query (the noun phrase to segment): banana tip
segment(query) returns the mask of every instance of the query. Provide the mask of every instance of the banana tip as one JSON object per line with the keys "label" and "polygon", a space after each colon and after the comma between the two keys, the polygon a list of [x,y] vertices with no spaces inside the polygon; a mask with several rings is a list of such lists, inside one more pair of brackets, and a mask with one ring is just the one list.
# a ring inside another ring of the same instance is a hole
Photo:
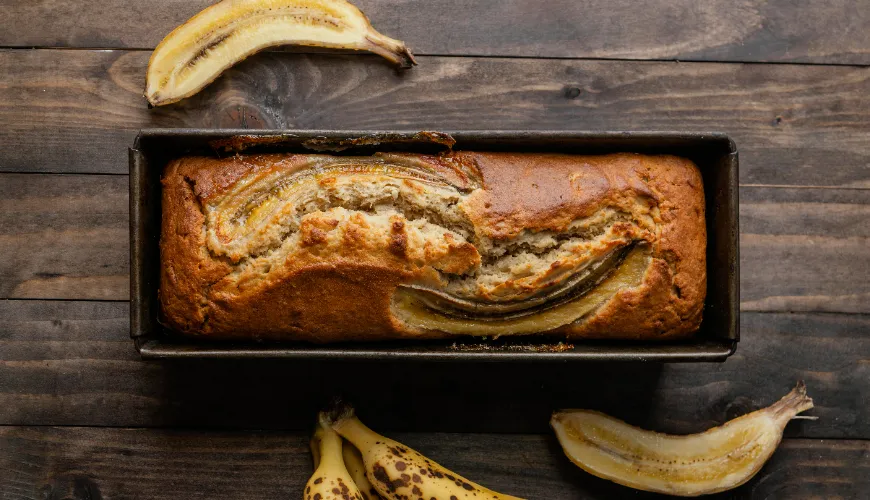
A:
{"label": "banana tip", "polygon": [[404,49],[402,56],[401,67],[403,69],[407,69],[418,64],[416,59],[408,47],[403,47]]}
{"label": "banana tip", "polygon": [[779,417],[783,417],[789,420],[798,414],[814,407],[813,400],[807,394],[807,387],[803,380],[799,380],[794,389],[772,406],[773,414]]}

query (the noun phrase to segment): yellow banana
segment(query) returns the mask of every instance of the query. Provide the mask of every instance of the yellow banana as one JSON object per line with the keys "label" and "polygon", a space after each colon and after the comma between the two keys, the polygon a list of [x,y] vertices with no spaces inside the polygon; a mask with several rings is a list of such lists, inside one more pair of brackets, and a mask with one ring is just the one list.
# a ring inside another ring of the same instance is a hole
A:
{"label": "yellow banana", "polygon": [[342,454],[342,441],[340,436],[330,428],[324,414],[319,414],[318,425],[311,443],[312,452],[314,457],[315,467],[314,473],[305,486],[303,500],[365,500],[363,496],[357,487],[345,466]]}
{"label": "yellow banana", "polygon": [[366,476],[380,495],[386,498],[417,498],[443,500],[502,500],[519,499],[512,496],[500,494],[470,481],[446,469],[417,452],[395,441],[375,433],[356,418],[352,409],[346,408],[335,419],[332,426],[340,435],[350,442],[360,451],[366,470]]}
{"label": "yellow banana", "polygon": [[353,445],[346,441],[343,442],[343,452],[344,462],[347,469],[361,493],[364,500],[379,500],[382,498],[366,476],[366,469],[361,454]]}
{"label": "yellow banana", "polygon": [[814,407],[803,382],[799,382],[796,388],[772,406],[740,417],[700,434],[680,436],[669,435],[643,430],[598,412],[583,410],[566,410],[555,413],[550,422],[567,457],[578,466],[591,474],[635,489],[684,496],[694,496],[719,492],[734,488],[746,482],[756,474],[773,453],[780,442],[785,425],[797,414]]}
{"label": "yellow banana", "polygon": [[287,44],[372,51],[403,67],[409,67],[417,62],[403,42],[387,37],[374,30],[365,15],[347,0],[224,0],[204,10],[173,31],[157,46],[150,59],[147,73],[145,95],[151,105],[158,106],[178,101],[196,93],[213,81],[225,70],[249,56],[266,48]]}

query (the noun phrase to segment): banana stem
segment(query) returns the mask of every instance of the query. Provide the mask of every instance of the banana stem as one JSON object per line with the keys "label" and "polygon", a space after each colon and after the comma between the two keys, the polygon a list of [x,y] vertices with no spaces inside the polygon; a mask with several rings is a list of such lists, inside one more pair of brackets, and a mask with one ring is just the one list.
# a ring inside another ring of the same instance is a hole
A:
{"label": "banana stem", "polygon": [[314,437],[319,443],[319,458],[317,456],[315,468],[322,466],[329,468],[341,461],[343,465],[342,444],[341,437],[334,431],[328,428],[318,432],[319,436]]}
{"label": "banana stem", "polygon": [[340,419],[332,424],[332,428],[340,435],[352,443],[359,450],[369,449],[378,441],[385,439],[381,436],[367,427],[354,415],[351,415]]}
{"label": "banana stem", "polygon": [[799,381],[795,388],[771,407],[775,419],[787,421],[793,419],[797,414],[810,409],[814,406],[811,398],[807,396],[806,384],[802,381]]}
{"label": "banana stem", "polygon": [[389,60],[395,64],[401,69],[408,69],[417,64],[416,60],[411,52],[404,43],[375,32],[366,34],[365,40],[368,44],[366,49]]}

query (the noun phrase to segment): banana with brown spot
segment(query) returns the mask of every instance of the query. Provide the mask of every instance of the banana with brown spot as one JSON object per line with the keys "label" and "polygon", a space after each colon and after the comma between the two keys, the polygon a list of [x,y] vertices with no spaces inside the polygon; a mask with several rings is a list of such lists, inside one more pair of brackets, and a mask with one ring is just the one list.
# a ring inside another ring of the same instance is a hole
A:
{"label": "banana with brown spot", "polygon": [[348,471],[356,484],[362,495],[364,500],[381,500],[382,498],[366,476],[366,469],[361,454],[353,445],[346,441],[343,441],[343,454],[345,465]]}
{"label": "banana with brown spot", "polygon": [[366,476],[380,495],[386,498],[415,498],[445,500],[521,500],[516,497],[495,492],[462,477],[430,460],[418,452],[373,431],[364,425],[354,414],[352,409],[346,408],[339,412],[332,425],[333,429],[350,442],[360,451],[366,470]]}
{"label": "banana with brown spot", "polygon": [[305,487],[303,500],[365,500],[347,469],[344,462],[342,451],[342,439],[328,424],[325,416],[322,412],[318,417],[318,425],[311,443],[311,447],[314,458],[315,471]]}

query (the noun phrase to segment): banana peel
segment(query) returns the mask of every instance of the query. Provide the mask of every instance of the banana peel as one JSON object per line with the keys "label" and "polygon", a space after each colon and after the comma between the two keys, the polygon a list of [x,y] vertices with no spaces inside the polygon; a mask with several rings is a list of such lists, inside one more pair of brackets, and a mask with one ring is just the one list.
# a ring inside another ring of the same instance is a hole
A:
{"label": "banana peel", "polygon": [[447,469],[416,451],[371,430],[358,419],[351,407],[345,405],[332,410],[330,419],[332,427],[335,431],[359,450],[365,469],[365,474],[372,487],[384,498],[408,498],[464,500],[523,500],[518,497],[497,493],[467,479]]}
{"label": "banana peel", "polygon": [[347,469],[353,480],[360,492],[363,500],[381,500],[382,498],[366,476],[366,469],[360,452],[351,444],[347,441],[343,441],[343,452],[344,462]]}
{"label": "banana peel", "polygon": [[310,444],[314,460],[315,471],[305,486],[303,500],[360,500],[364,498],[347,469],[343,458],[342,439],[330,428],[323,415],[320,415],[315,433]]}

